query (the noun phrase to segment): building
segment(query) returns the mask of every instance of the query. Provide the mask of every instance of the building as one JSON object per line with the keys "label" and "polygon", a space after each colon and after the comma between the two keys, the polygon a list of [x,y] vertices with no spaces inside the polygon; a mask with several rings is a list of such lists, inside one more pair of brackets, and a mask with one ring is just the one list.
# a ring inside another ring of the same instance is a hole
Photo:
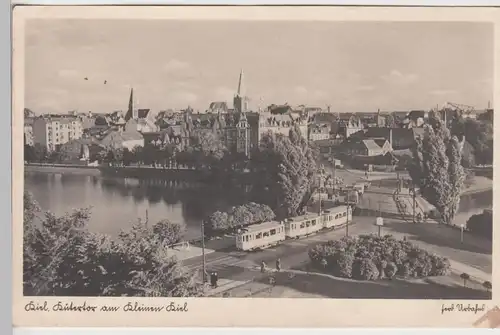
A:
{"label": "building", "polygon": [[352,135],[361,131],[364,129],[361,119],[354,115],[351,115],[348,121],[343,123],[341,126],[342,130],[343,128],[343,133],[342,135],[346,138],[348,138],[352,136]]}
{"label": "building", "polygon": [[111,130],[102,138],[100,142],[101,146],[108,148],[117,149],[127,149],[131,151],[137,146],[144,147],[144,137],[140,132],[136,131],[124,131],[120,130]]}
{"label": "building", "polygon": [[371,127],[362,132],[358,133],[355,135],[361,139],[373,139],[382,138],[388,141],[391,146],[394,150],[400,150],[411,149],[415,145],[417,138],[422,137],[425,132],[425,128],[399,128],[377,127]]}
{"label": "building", "polygon": [[382,141],[373,139],[355,139],[353,138],[346,143],[346,152],[350,157],[359,156],[368,156],[372,157],[375,156],[382,156],[392,151],[390,144],[386,139],[382,139]]}
{"label": "building", "polygon": [[25,117],[24,120],[24,143],[27,145],[32,146],[34,145],[33,134],[33,127],[34,119],[36,118],[30,117]]}
{"label": "building", "polygon": [[207,113],[216,114],[221,113],[223,114],[228,113],[229,108],[226,102],[216,101],[218,102],[212,102],[209,106]]}
{"label": "building", "polygon": [[32,126],[33,130],[33,144],[40,144],[46,147],[48,151],[58,150],[59,146],[71,140],[81,138],[83,134],[83,128],[80,119],[77,117],[69,115],[45,115],[35,119]]}
{"label": "building", "polygon": [[280,134],[288,136],[291,129],[297,125],[298,126],[303,137],[307,140],[308,138],[308,119],[307,115],[302,115],[298,112],[294,111],[289,105],[285,104],[286,105],[272,105],[268,107],[266,111],[258,113],[257,145],[265,134],[271,133],[276,134]]}
{"label": "building", "polygon": [[309,127],[309,141],[315,141],[326,140],[330,138],[331,126],[329,125],[313,125]]}

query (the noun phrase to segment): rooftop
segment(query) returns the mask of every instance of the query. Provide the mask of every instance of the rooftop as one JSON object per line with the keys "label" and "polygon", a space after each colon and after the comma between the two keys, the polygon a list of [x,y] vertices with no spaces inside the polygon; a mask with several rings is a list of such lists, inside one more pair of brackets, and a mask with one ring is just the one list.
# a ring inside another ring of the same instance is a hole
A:
{"label": "rooftop", "polygon": [[268,221],[270,222],[266,222],[258,224],[251,225],[244,228],[242,228],[242,232],[246,233],[251,232],[259,232],[259,231],[271,229],[280,227],[282,225],[280,222],[274,221]]}
{"label": "rooftop", "polygon": [[308,213],[290,218],[288,218],[289,221],[298,222],[305,220],[311,219],[315,219],[319,216],[317,215],[319,214],[315,213],[308,212]]}
{"label": "rooftop", "polygon": [[364,140],[362,141],[364,145],[365,145],[368,150],[379,150],[380,148],[380,147],[374,140],[368,139],[369,140]]}

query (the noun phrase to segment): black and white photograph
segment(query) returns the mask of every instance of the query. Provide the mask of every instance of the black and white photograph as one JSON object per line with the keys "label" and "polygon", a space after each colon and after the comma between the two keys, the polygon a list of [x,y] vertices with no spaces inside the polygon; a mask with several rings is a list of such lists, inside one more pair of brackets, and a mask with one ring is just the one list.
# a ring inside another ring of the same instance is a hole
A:
{"label": "black and white photograph", "polygon": [[24,98],[16,113],[24,113],[23,181],[22,288],[24,297],[310,298],[322,299],[435,299],[492,300],[494,52],[494,25],[488,22],[265,20],[217,20],[30,18],[24,22]]}

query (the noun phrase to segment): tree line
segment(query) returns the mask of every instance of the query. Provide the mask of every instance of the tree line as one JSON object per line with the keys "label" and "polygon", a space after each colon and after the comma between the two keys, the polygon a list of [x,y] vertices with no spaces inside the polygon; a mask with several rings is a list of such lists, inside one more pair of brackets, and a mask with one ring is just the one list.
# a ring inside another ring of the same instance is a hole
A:
{"label": "tree line", "polygon": [[146,222],[137,222],[129,230],[121,232],[115,240],[107,235],[91,232],[87,226],[90,215],[89,209],[82,209],[60,216],[42,211],[29,192],[25,192],[24,199],[23,268],[23,282],[24,296],[115,296],[182,297],[202,295],[202,287],[196,276],[185,269],[182,264],[169,254],[168,246],[181,240],[185,226],[163,220],[149,227]]}

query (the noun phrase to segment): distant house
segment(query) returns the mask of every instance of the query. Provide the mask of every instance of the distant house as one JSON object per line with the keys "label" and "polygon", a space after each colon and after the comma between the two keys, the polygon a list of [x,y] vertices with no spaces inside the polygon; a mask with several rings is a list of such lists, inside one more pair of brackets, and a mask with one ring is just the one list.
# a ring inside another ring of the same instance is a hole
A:
{"label": "distant house", "polygon": [[144,147],[144,138],[142,134],[137,131],[128,131],[115,130],[108,132],[100,142],[102,146],[117,149],[122,148],[126,148],[130,150],[137,146]]}
{"label": "distant house", "polygon": [[34,142],[33,135],[33,128],[34,118],[32,117],[25,117],[24,120],[24,142],[26,145],[33,146]]}
{"label": "distant house", "polygon": [[392,150],[391,146],[387,140],[383,139],[381,143],[379,140],[380,146],[376,141],[372,139],[366,139],[362,140],[356,139],[351,140],[346,143],[347,152],[346,153],[351,156],[380,156],[384,155]]}
{"label": "distant house", "polygon": [[224,113],[222,114],[228,113],[228,108],[229,110],[227,103],[222,101],[217,101],[219,102],[212,102],[209,106],[208,110],[206,111],[209,113],[213,113],[215,114],[220,113]]}
{"label": "distant house", "polygon": [[330,138],[331,125],[311,125],[309,129],[309,140],[312,141],[325,140]]}
{"label": "distant house", "polygon": [[408,129],[402,128],[374,127],[368,129],[362,134],[359,136],[366,139],[377,138],[385,138],[391,145],[394,150],[400,150],[409,149],[413,147],[416,142],[416,139],[423,136],[425,131],[424,128],[412,128]]}

